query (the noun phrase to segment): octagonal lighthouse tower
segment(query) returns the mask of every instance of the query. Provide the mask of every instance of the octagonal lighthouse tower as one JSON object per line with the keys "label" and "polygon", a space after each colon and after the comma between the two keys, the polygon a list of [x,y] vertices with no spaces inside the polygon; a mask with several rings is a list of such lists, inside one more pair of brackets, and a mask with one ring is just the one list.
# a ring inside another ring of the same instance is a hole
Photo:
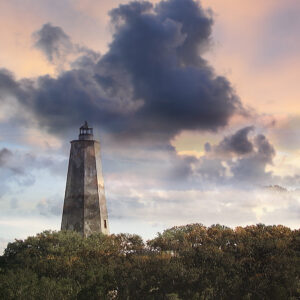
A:
{"label": "octagonal lighthouse tower", "polygon": [[102,172],[102,167],[100,155],[100,143],[93,138],[93,129],[88,126],[86,121],[80,129],[79,139],[71,141],[71,146],[67,179],[61,228],[63,230],[72,230],[80,232],[85,238],[93,233],[100,233],[109,234],[108,216],[107,212],[106,201],[104,190],[104,182]]}

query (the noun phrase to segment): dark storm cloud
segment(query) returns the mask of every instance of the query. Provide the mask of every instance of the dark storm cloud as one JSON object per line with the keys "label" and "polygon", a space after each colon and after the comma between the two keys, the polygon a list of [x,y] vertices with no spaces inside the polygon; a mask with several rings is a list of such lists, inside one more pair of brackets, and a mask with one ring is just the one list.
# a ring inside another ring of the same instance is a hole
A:
{"label": "dark storm cloud", "polygon": [[[2,122],[2,130],[5,126],[8,130],[18,124],[18,125],[32,122],[33,121],[27,118],[28,115],[34,113],[32,105],[34,99],[34,95],[36,90],[34,86],[34,81],[30,79],[26,79],[16,80],[14,74],[8,70],[0,67],[0,104],[4,114],[4,120],[11,124],[3,124],[6,122]],[[5,106],[9,107],[11,111],[10,115],[5,115],[7,114]]]}
{"label": "dark storm cloud", "polygon": [[46,57],[48,61],[54,64],[58,67],[58,71],[62,72],[67,65],[71,63],[71,67],[76,69],[78,68],[87,69],[91,68],[100,57],[100,54],[86,47],[73,43],[71,39],[59,26],[54,26],[50,23],[48,23],[43,25],[41,29],[33,33],[34,46],[42,52]]}
{"label": "dark storm cloud", "polygon": [[[172,135],[183,129],[196,129],[203,128],[213,130],[225,125],[232,114],[240,107],[240,103],[226,78],[215,75],[212,69],[199,55],[199,50],[203,44],[207,44],[209,40],[212,22],[211,17],[198,4],[190,0],[174,0],[164,2],[156,6],[154,12],[150,10],[151,6],[146,3],[134,2],[127,5],[123,5],[112,11],[113,21],[116,26],[116,31],[108,52],[98,63],[98,71],[107,74],[106,69],[119,70],[115,75],[126,73],[132,85],[134,99],[141,99],[144,103],[135,114],[135,118],[129,125],[132,131],[157,131],[161,130],[167,131]],[[111,76],[112,85],[119,80]]]}
{"label": "dark storm cloud", "polygon": [[100,54],[86,47],[73,43],[71,39],[60,27],[48,23],[43,25],[41,29],[33,33],[34,45],[37,49],[41,50],[44,55],[46,56],[47,60],[56,66],[59,73],[62,73],[67,67],[71,67],[73,69],[79,69],[88,70],[94,67],[95,63],[99,60]]}
{"label": "dark storm cloud", "polygon": [[250,154],[240,158],[235,161],[231,163],[231,171],[237,181],[246,181],[254,183],[266,184],[273,181],[271,172],[267,172],[266,169],[267,165],[272,165],[275,154],[275,150],[273,146],[263,134],[259,134],[254,137],[252,142],[251,142],[253,150]]}
{"label": "dark storm cloud", "polygon": [[[108,132],[121,133],[127,136],[168,140],[183,129],[200,129],[215,130],[226,125],[233,114],[244,112],[240,101],[226,78],[215,74],[213,70],[201,56],[210,44],[212,25],[212,15],[193,0],[168,0],[154,6],[148,2],[132,2],[111,11],[111,18],[115,32],[107,53],[95,63],[96,56],[87,50],[71,65],[76,68],[63,72],[56,78],[44,75],[35,81],[14,81],[8,76],[11,93],[18,98],[24,109],[33,113],[41,125],[51,131],[60,133],[79,124],[85,119]],[[35,45],[45,53],[50,61],[62,58],[74,49],[74,45],[61,28],[46,24],[35,35],[36,40]]]}
{"label": "dark storm cloud", "polygon": [[257,148],[257,154],[261,161],[263,161],[266,163],[272,163],[273,159],[273,158],[275,155],[275,150],[268,140],[263,134],[260,134],[255,137],[254,143]]}
{"label": "dark storm cloud", "polygon": [[267,172],[266,169],[267,165],[273,164],[273,159],[275,155],[275,150],[268,140],[264,135],[260,134],[254,138],[253,145],[255,149],[254,149],[251,155],[241,158],[231,164],[231,171],[233,174],[236,181],[260,184],[261,185],[268,184],[272,183],[274,179],[271,172]]}
{"label": "dark storm cloud", "polygon": [[[42,126],[48,127],[50,131],[59,133],[69,127],[78,127],[82,122],[82,120],[92,120],[94,124],[100,122],[106,126],[111,128],[110,120],[121,119],[122,113],[119,109],[117,101],[113,101],[113,99],[107,99],[103,90],[97,83],[89,72],[84,70],[74,70],[63,73],[57,80],[49,76],[39,77],[38,82],[39,88],[35,91],[34,98],[33,108]],[[24,106],[31,106],[29,103]]]}
{"label": "dark storm cloud", "polygon": [[246,127],[239,130],[234,134],[229,137],[225,137],[223,141],[216,147],[216,150],[220,152],[229,152],[237,154],[244,154],[251,153],[253,150],[253,146],[252,142],[248,139],[248,136],[249,132],[254,130],[254,126],[248,126],[250,127]]}
{"label": "dark storm cloud", "polygon": [[198,2],[193,1],[173,0],[175,1],[162,2],[157,6],[155,10],[164,22],[169,19],[171,19],[181,24],[181,32],[185,36],[184,40],[177,50],[181,65],[198,66],[206,65],[206,62],[198,55],[206,51],[210,45],[213,21],[211,12],[203,10]]}
{"label": "dark storm cloud", "polygon": [[[219,144],[212,146],[209,144],[206,145],[206,155],[200,158],[196,164],[196,174],[200,175],[202,180],[218,184],[233,184],[242,186],[255,184],[259,185],[270,184],[274,183],[276,179],[271,172],[267,172],[265,168],[269,165],[272,165],[275,154],[275,149],[263,134],[257,134],[250,138],[248,135],[250,131],[254,131],[254,126],[249,126],[239,130],[233,134],[224,138]],[[228,153],[232,154],[229,156],[225,155]]]}
{"label": "dark storm cloud", "polygon": [[13,73],[6,69],[2,68],[0,68],[0,101],[4,101],[6,96],[9,95],[13,95],[19,98],[20,96],[20,98],[23,96],[27,97],[24,94],[26,88],[24,84],[23,88],[20,87],[20,82],[18,82],[15,78]]}
{"label": "dark storm cloud", "polygon": [[55,60],[63,58],[68,53],[73,51],[73,44],[71,43],[70,38],[60,27],[51,25],[52,24],[48,23],[44,24],[42,28],[34,33],[33,36],[35,40],[34,46],[41,50],[45,54],[47,58],[50,62],[54,62]]}

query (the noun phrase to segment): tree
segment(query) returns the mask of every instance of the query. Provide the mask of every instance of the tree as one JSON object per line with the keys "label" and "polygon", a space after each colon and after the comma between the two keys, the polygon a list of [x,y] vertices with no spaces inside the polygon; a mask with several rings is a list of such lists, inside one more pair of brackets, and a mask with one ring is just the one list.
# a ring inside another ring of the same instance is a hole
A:
{"label": "tree", "polygon": [[145,245],[141,237],[129,234],[107,235],[97,234],[84,238],[75,232],[64,231],[58,232],[46,231],[24,240],[18,240],[9,244],[0,260],[0,299],[9,299],[140,299],[150,300],[181,299],[294,299],[300,298],[300,231],[281,226],[266,226],[261,224],[233,229],[219,225],[206,227],[201,224],[192,224],[170,228],[159,234]]}

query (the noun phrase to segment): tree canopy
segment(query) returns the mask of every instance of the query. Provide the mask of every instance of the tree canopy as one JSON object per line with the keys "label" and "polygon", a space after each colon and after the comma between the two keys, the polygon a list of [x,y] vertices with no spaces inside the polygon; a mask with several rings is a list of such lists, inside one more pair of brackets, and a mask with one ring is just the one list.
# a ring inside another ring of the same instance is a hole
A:
{"label": "tree canopy", "polygon": [[86,238],[75,232],[67,231],[54,232],[46,231],[35,236],[9,243],[4,253],[0,258],[0,299],[152,299],[275,299],[300,299],[300,230],[292,230],[283,226],[266,226],[261,224],[233,229],[219,225],[206,227],[201,224],[191,224],[166,230],[145,243],[140,236],[130,234],[106,235],[96,234]]}

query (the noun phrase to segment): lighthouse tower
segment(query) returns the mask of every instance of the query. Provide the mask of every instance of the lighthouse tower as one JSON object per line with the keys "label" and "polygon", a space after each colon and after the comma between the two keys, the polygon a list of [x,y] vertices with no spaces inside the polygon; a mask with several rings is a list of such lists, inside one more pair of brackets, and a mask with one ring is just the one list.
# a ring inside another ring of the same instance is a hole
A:
{"label": "lighthouse tower", "polygon": [[79,139],[71,141],[71,146],[67,179],[61,228],[63,230],[72,230],[80,232],[85,238],[93,233],[100,233],[109,234],[109,228],[103,177],[102,172],[102,168],[100,154],[100,143],[93,138],[93,129],[88,126],[86,121],[80,129]]}

